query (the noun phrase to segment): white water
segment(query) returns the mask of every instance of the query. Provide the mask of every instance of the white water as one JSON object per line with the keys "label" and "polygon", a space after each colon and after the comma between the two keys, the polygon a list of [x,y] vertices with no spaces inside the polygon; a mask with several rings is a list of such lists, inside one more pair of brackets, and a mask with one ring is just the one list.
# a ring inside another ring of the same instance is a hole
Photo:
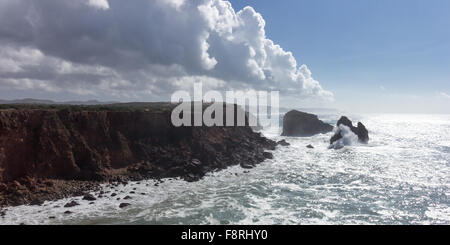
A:
{"label": "white water", "polygon": [[[370,115],[358,118],[353,116],[354,121],[361,120],[369,130],[370,141],[368,145],[348,145],[338,150],[328,149],[328,141],[332,134],[303,138],[280,137],[277,130],[266,130],[263,134],[275,140],[286,139],[292,146],[279,147],[273,152],[274,160],[268,160],[246,173],[244,169],[236,167],[210,174],[199,182],[189,183],[179,180],[168,180],[156,187],[152,180],[135,183],[112,190],[119,196],[99,199],[92,205],[80,198],[73,198],[52,202],[47,202],[42,206],[21,206],[7,209],[5,217],[0,218],[0,224],[208,224],[450,224],[450,115]],[[322,120],[333,123],[338,119],[337,115],[321,115]],[[82,205],[71,208],[62,208],[64,204],[74,199]],[[122,201],[133,204],[123,210],[118,207]],[[132,200],[115,200],[126,195],[132,196]],[[305,148],[311,143],[315,149]],[[64,214],[68,209],[74,214]],[[136,194],[128,194],[135,188]]]}

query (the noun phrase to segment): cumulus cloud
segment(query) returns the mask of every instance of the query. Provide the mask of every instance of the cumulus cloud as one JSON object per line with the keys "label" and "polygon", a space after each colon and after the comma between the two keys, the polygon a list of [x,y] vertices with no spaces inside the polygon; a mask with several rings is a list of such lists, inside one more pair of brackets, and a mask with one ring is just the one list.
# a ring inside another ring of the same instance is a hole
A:
{"label": "cumulus cloud", "polygon": [[437,92],[437,93],[441,98],[450,99],[450,95],[444,92]]}
{"label": "cumulus cloud", "polygon": [[97,8],[102,9],[104,10],[109,9],[109,5],[107,0],[89,0],[88,3],[90,5]]}
{"label": "cumulus cloud", "polygon": [[203,81],[210,89],[251,89],[278,90],[283,94],[331,99],[334,94],[323,89],[319,82],[315,80],[306,65],[298,65],[294,56],[266,37],[264,18],[252,8],[248,6],[236,13],[228,1],[219,0],[137,0],[132,2],[120,0],[0,0],[0,86],[18,89],[40,89],[48,91],[60,91],[83,94],[88,93],[100,96],[106,94],[121,97],[137,97],[166,94],[191,86],[193,82]]}

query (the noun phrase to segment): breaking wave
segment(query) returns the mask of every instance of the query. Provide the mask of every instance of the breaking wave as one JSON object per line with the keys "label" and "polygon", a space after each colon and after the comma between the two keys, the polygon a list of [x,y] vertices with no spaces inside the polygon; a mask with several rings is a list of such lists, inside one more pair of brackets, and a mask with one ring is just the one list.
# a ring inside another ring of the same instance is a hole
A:
{"label": "breaking wave", "polygon": [[342,138],[330,144],[329,148],[332,149],[340,149],[344,147],[345,146],[356,144],[358,141],[358,136],[354,133],[353,133],[349,127],[342,124],[334,128],[333,133],[334,131],[334,134],[340,133],[342,137]]}

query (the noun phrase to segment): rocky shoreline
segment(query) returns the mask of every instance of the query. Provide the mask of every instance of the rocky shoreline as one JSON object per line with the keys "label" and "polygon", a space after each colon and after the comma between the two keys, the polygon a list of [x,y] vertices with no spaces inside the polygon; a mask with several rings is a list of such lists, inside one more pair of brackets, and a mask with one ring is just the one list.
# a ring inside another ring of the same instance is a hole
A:
{"label": "rocky shoreline", "polygon": [[174,105],[167,103],[146,103],[137,105],[97,106],[72,106],[35,108],[26,106],[0,109],[0,207],[12,206],[26,204],[39,205],[48,200],[54,200],[74,196],[82,196],[91,191],[100,189],[100,184],[105,183],[117,184],[146,179],[181,178],[187,181],[197,181],[209,172],[227,168],[233,165],[240,165],[244,168],[251,168],[273,155],[265,150],[274,150],[277,143],[264,137],[247,126],[235,127],[174,127],[169,120]]}

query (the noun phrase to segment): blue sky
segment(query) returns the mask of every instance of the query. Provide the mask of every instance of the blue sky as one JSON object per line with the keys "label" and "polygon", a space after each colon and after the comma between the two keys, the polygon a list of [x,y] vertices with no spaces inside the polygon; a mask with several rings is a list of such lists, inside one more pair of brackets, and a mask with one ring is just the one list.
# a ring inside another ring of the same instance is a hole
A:
{"label": "blue sky", "polygon": [[387,0],[367,1],[345,0],[338,1],[330,0],[317,0],[313,1],[295,0],[272,1],[268,0],[231,0],[233,7],[237,11],[248,5],[252,6],[257,12],[261,13],[266,23],[266,35],[287,50],[292,52],[299,63],[307,64],[314,76],[324,87],[334,93],[336,100],[334,106],[360,110],[369,107],[375,111],[408,112],[448,112],[450,100],[444,96],[450,94],[450,0]]}

